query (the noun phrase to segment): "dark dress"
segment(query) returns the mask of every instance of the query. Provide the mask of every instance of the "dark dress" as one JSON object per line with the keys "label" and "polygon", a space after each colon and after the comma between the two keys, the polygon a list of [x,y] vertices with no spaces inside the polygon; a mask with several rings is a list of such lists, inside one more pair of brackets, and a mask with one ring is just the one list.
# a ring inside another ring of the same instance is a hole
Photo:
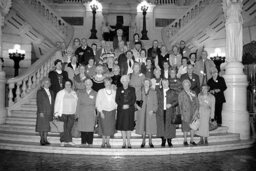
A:
{"label": "dark dress", "polygon": [[221,116],[223,104],[224,103],[226,102],[224,94],[224,92],[227,88],[225,81],[223,77],[218,76],[215,82],[213,79],[214,78],[209,79],[207,83],[210,88],[210,90],[219,89],[220,89],[220,92],[216,93],[213,93],[213,94],[215,98],[215,118],[218,124],[222,125],[222,118]]}
{"label": "dark dress", "polygon": [[[49,122],[53,120],[54,102],[54,95],[53,91],[50,90],[51,98],[51,104],[50,102],[47,94],[44,88],[42,88],[37,91],[37,110],[36,127],[36,132],[49,132],[50,130],[50,124]],[[43,113],[44,115],[44,117],[40,117],[40,113]]]}
{"label": "dark dress", "polygon": [[122,87],[121,80],[120,82],[121,76],[122,75],[114,75],[112,78],[111,76],[112,80],[112,84],[116,86],[117,87]]}
{"label": "dark dress", "polygon": [[54,71],[50,71],[48,76],[49,76],[51,83],[50,90],[52,90],[52,92],[53,90],[55,97],[57,93],[64,88],[64,85],[65,81],[69,79],[68,77],[68,73],[66,71],[62,71],[62,73],[60,74],[57,73],[55,69]]}
{"label": "dark dress", "polygon": [[[116,99],[115,99],[118,106],[117,109],[117,119],[116,126],[117,130],[126,131],[132,131],[134,128],[134,118],[135,106],[136,99],[135,88],[129,86],[127,89],[122,88],[124,87],[119,87],[117,90],[116,95]],[[127,109],[123,109],[123,105],[129,105],[129,108]]]}

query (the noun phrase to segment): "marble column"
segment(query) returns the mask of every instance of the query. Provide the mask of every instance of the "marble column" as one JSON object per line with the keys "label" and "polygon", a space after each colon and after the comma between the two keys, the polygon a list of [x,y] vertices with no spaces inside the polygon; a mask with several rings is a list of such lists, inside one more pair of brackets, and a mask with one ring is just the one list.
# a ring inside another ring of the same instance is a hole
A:
{"label": "marble column", "polygon": [[[4,124],[6,119],[7,113],[5,105],[5,92],[6,76],[5,72],[2,69],[2,63],[0,66],[0,124]],[[8,13],[11,6],[11,0],[0,0],[0,57],[2,57],[2,27],[4,24],[4,16]]]}
{"label": "marble column", "polygon": [[226,102],[223,106],[222,117],[222,125],[229,128],[228,132],[235,133],[239,133],[241,139],[250,139],[250,132],[249,115],[247,109],[247,84],[248,86],[247,77],[243,71],[244,67],[241,62],[242,56],[242,32],[243,34],[242,25],[242,0],[223,0],[223,8],[226,19],[226,24],[225,22],[226,30],[226,57],[227,61],[226,70],[225,74],[223,76],[226,82],[228,88],[225,92]]}

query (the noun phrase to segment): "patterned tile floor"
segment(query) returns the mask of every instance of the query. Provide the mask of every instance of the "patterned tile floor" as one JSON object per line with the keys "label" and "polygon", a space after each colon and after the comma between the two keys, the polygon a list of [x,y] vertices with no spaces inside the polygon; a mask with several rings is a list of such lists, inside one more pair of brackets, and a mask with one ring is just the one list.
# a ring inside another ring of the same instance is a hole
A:
{"label": "patterned tile floor", "polygon": [[248,149],[225,152],[180,155],[158,156],[145,156],[135,157],[131,156],[125,157],[114,156],[110,157],[95,156],[65,155],[31,153],[11,151],[0,150],[0,171],[32,171],[36,170],[41,171],[46,171],[57,170],[64,171],[75,170],[92,171],[97,170],[101,171],[106,170],[122,170],[136,171],[140,170],[155,171],[153,170],[162,171],[211,171],[245,171],[256,170],[256,143],[252,148]]}

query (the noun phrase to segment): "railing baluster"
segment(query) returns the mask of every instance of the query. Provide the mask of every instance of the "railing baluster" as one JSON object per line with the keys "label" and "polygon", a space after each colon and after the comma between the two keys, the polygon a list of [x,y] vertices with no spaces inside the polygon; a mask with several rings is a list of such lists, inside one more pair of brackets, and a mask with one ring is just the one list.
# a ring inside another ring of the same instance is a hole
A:
{"label": "railing baluster", "polygon": [[28,85],[27,92],[28,94],[31,90],[32,86],[32,76],[29,76],[28,81]]}
{"label": "railing baluster", "polygon": [[13,99],[14,96],[13,95],[14,83],[10,83],[9,85],[9,89],[8,100],[8,104],[9,106],[13,105],[14,102]]}
{"label": "railing baluster", "polygon": [[17,85],[16,90],[16,95],[15,102],[18,102],[19,101],[21,97],[20,98],[21,94],[21,87],[22,81],[18,81],[20,82],[17,82],[16,87]]}
{"label": "railing baluster", "polygon": [[26,96],[27,92],[27,79],[24,79],[22,83],[22,92],[21,96],[22,98]]}

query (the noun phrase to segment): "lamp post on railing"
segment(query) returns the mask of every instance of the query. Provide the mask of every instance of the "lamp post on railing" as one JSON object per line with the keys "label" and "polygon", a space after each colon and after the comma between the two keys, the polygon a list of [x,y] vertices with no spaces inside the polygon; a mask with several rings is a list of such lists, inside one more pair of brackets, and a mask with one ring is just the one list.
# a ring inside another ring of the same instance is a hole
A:
{"label": "lamp post on railing", "polygon": [[149,40],[148,35],[147,37],[147,32],[148,32],[146,28],[146,17],[147,11],[149,7],[146,1],[143,2],[145,3],[141,6],[141,10],[143,15],[143,28],[141,32],[142,34],[141,40]]}
{"label": "lamp post on railing", "polygon": [[96,21],[95,15],[96,17],[96,12],[98,9],[99,8],[96,0],[93,0],[90,5],[91,11],[92,9],[93,18],[92,22],[91,37],[90,35],[89,39],[97,39],[96,32],[97,34],[96,26],[95,21],[96,23],[95,19]]}
{"label": "lamp post on railing", "polygon": [[13,60],[14,62],[14,77],[19,75],[19,70],[20,66],[19,63],[22,59],[23,61],[25,57],[25,51],[20,49],[20,45],[14,45],[14,49],[9,49],[9,58]]}

